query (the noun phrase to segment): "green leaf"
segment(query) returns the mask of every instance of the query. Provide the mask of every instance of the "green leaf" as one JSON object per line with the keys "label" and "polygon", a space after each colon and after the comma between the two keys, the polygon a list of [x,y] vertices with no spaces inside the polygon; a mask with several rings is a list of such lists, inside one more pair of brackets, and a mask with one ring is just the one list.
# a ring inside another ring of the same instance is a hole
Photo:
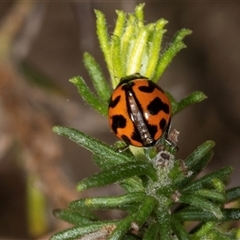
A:
{"label": "green leaf", "polygon": [[115,78],[119,79],[125,76],[123,71],[121,53],[120,38],[118,36],[114,35],[113,35],[111,39],[112,39],[111,44],[111,54],[113,69]]}
{"label": "green leaf", "polygon": [[173,40],[173,44],[175,43],[182,42],[183,39],[188,35],[192,34],[192,31],[188,29],[182,28],[184,29],[180,29],[175,35]]}
{"label": "green leaf", "polygon": [[131,214],[129,215],[120,221],[117,226],[108,238],[108,240],[114,240],[121,239],[127,232],[131,227],[132,222],[133,224],[134,218],[134,214]]}
{"label": "green leaf", "polygon": [[94,93],[92,93],[90,89],[88,87],[85,82],[81,77],[77,76],[69,80],[72,83],[77,87],[78,91],[82,97],[85,102],[102,115],[105,116],[107,116],[108,108],[108,104],[105,102],[101,102],[100,99],[97,98]]}
{"label": "green leaf", "polygon": [[240,197],[240,187],[236,187],[234,188],[228,189],[226,192],[226,194],[227,202],[231,202],[239,199]]}
{"label": "green leaf", "polygon": [[183,193],[185,191],[192,191],[203,188],[206,186],[212,186],[212,180],[215,178],[219,179],[225,183],[227,183],[231,174],[233,170],[233,168],[228,166],[229,167],[225,167],[212,173],[208,174],[201,178],[191,183],[186,187],[183,189]]}
{"label": "green leaf", "polygon": [[81,213],[73,211],[72,211],[68,209],[60,210],[62,209],[58,209],[53,211],[53,214],[55,217],[75,225],[89,224],[93,223],[93,219],[91,216],[91,220],[89,217],[85,216]]}
{"label": "green leaf", "polygon": [[143,9],[145,5],[145,3],[141,3],[137,5],[135,9],[135,13],[136,19],[137,19],[139,24],[142,25],[144,24],[144,14]]}
{"label": "green leaf", "polygon": [[216,205],[202,197],[191,194],[181,195],[179,202],[191,205],[201,209],[205,211],[208,211],[215,215],[217,219],[222,219],[223,215],[220,208]]}
{"label": "green leaf", "polygon": [[[93,160],[96,165],[101,169],[105,169],[109,167],[109,159],[107,159],[103,157],[97,156],[99,155],[94,154],[93,156]],[[114,162],[112,163],[111,162],[110,165],[111,167],[111,164],[115,165],[114,164]]]}
{"label": "green leaf", "polygon": [[[51,240],[63,240],[76,239],[82,236],[95,232],[99,230],[103,230],[105,228],[114,226],[118,221],[101,221],[90,224],[86,224],[79,226],[73,227],[53,235],[50,239]],[[107,231],[106,234],[107,236]]]}
{"label": "green leaf", "polygon": [[[159,28],[157,25],[156,28],[152,34],[153,35],[151,41],[148,52],[148,56],[151,56],[151,60],[150,58],[149,60],[146,67],[145,76],[151,79],[153,77],[157,63],[158,61],[161,44],[162,39],[163,35],[166,31],[167,30],[159,29]],[[162,22],[158,22],[157,24],[161,24],[162,26]],[[168,21],[163,20],[165,24]]]}
{"label": "green leaf", "polygon": [[182,49],[186,47],[186,46],[182,41],[185,36],[191,34],[191,31],[187,29],[180,29],[182,30],[178,31],[174,38],[173,42],[169,44],[168,48],[165,50],[160,58],[156,67],[156,71],[154,76],[152,80],[155,82],[157,82],[165,70],[169,65],[176,54]]}
{"label": "green leaf", "polygon": [[202,158],[215,146],[215,143],[213,141],[209,140],[198,146],[196,150],[188,156],[185,160],[185,164],[188,170],[192,170],[193,167],[200,162],[201,162]]}
{"label": "green leaf", "polygon": [[119,181],[120,186],[126,190],[128,192],[141,192],[145,190],[145,189],[142,184],[142,182],[139,177],[135,176],[136,177],[132,178],[125,179],[120,182]]}
{"label": "green leaf", "polygon": [[[130,14],[129,17],[128,22],[127,20],[125,30],[121,39],[121,56],[122,60],[121,61],[123,64],[122,63],[123,71],[124,75],[127,75],[126,71],[127,67],[127,64],[125,64],[128,60],[128,57],[130,53],[132,47],[132,43],[134,42],[133,38],[135,29],[136,29],[135,22],[136,19],[134,15]],[[113,84],[114,89],[119,82],[119,79],[117,82],[117,79],[113,79],[112,84],[113,82]]]}
{"label": "green leaf", "polygon": [[223,216],[222,222],[223,221],[239,221],[240,219],[240,209],[238,208],[236,209],[224,209],[222,210]]}
{"label": "green leaf", "polygon": [[116,10],[116,12],[118,16],[116,21],[115,28],[113,32],[113,35],[111,36],[116,36],[121,37],[123,33],[125,25],[126,19],[126,14],[122,11]]}
{"label": "green leaf", "polygon": [[170,217],[169,213],[163,211],[159,209],[156,212],[158,220],[159,233],[161,238],[161,239],[168,240],[172,240],[172,236],[171,219],[171,215]]}
{"label": "green leaf", "polygon": [[220,193],[215,190],[204,189],[200,189],[194,192],[194,194],[195,194],[203,197],[220,203],[224,203],[226,201],[226,197],[225,194]]}
{"label": "green leaf", "polygon": [[[221,232],[216,229],[213,229],[207,233],[205,237],[205,239],[213,240],[217,239],[218,240],[233,240],[233,237],[232,236],[228,236],[228,235]],[[234,239],[236,239],[235,237]]]}
{"label": "green leaf", "polygon": [[157,82],[160,78],[164,72],[171,62],[172,60],[180,50],[186,47],[185,44],[180,42],[181,43],[174,44],[176,45],[170,44],[170,45],[167,50],[163,53],[158,62],[156,69],[155,76],[151,79],[155,82]]}
{"label": "green leaf", "polygon": [[135,162],[130,162],[117,165],[110,168],[102,171],[102,172],[95,174],[88,178],[86,178],[79,182],[77,186],[77,190],[80,191],[90,188],[103,186],[114,183],[121,180],[135,176],[146,175],[153,179],[154,180],[158,179],[157,178],[155,170],[151,164],[152,163],[146,162],[137,162],[133,161]]}
{"label": "green leaf", "polygon": [[[213,141],[206,141],[201,145],[192,153],[184,160],[184,167],[186,168],[185,172],[187,173],[180,174],[177,172],[175,173],[175,177],[173,181],[175,185],[176,185],[180,188],[181,188],[187,184],[206,166],[213,156],[213,151],[209,151],[216,145]],[[178,167],[178,171],[183,171],[180,166],[175,166]]]}
{"label": "green leaf", "polygon": [[[94,58],[89,53],[85,52],[83,58],[84,63],[86,68],[87,69],[94,86],[95,90],[99,97],[102,101],[108,103],[111,95],[111,89],[109,84],[106,80],[100,67]],[[76,81],[76,82],[77,83],[79,80]]]}
{"label": "green leaf", "polygon": [[[212,221],[218,221],[218,218],[212,213],[208,211],[204,211],[201,209],[197,209],[192,207],[188,207],[174,214],[178,218],[182,221],[205,221],[203,222]],[[236,221],[240,220],[240,209],[223,209],[221,210],[222,214],[222,218],[221,220],[222,222],[227,221]]]}
{"label": "green leaf", "polygon": [[157,201],[154,197],[150,196],[146,196],[144,200],[140,206],[139,207],[137,211],[136,213],[135,211],[134,221],[140,228],[146,221],[154,209],[157,203]]}
{"label": "green leaf", "polygon": [[111,240],[121,239],[126,232],[130,229],[132,224],[134,223],[135,224],[140,228],[148,218],[152,212],[156,204],[156,199],[150,196],[146,196],[145,200],[139,207],[138,211],[131,214],[130,214],[122,220],[120,222],[112,233],[108,239]]}
{"label": "green leaf", "polygon": [[88,198],[77,200],[74,201],[69,204],[69,209],[73,210],[92,209],[90,210],[103,209],[124,209],[122,210],[128,209],[129,206],[133,203],[136,205],[142,202],[146,196],[145,193],[141,192],[136,192],[134,193],[128,193],[120,196],[108,197]]}
{"label": "green leaf", "polygon": [[191,93],[186,97],[182,99],[182,100],[178,102],[177,108],[173,114],[174,115],[175,115],[180,112],[182,111],[189,106],[193,105],[194,104],[198,103],[206,99],[207,97],[204,93],[197,91]]}
{"label": "green leaf", "polygon": [[78,144],[92,152],[92,153],[97,155],[103,159],[105,159],[106,163],[109,166],[107,167],[112,166],[121,163],[131,162],[135,160],[133,156],[129,154],[117,152],[115,149],[104,143],[81,132],[75,129],[60,126],[57,126],[53,127],[53,132],[57,133],[59,135],[67,137],[74,142]]}
{"label": "green leaf", "polygon": [[225,184],[219,179],[218,178],[214,178],[213,180],[212,178],[212,184],[213,186],[216,191],[217,192],[223,194],[225,197],[226,193],[225,188]]}
{"label": "green leaf", "polygon": [[[193,207],[187,207],[182,210],[175,213],[173,214],[181,221],[205,221],[203,222],[210,221],[215,221],[217,220],[216,216],[214,216],[212,212],[206,211],[204,211],[201,209]],[[224,217],[224,214],[222,210],[223,215]]]}
{"label": "green leaf", "polygon": [[142,61],[143,56],[146,50],[147,44],[147,40],[149,35],[149,31],[145,28],[143,26],[143,28],[139,30],[135,43],[131,52],[128,58],[127,66],[126,75],[130,75],[138,72],[142,72],[139,70],[141,69]]}
{"label": "green leaf", "polygon": [[202,238],[210,231],[215,227],[217,223],[215,222],[210,222],[210,221],[206,223],[202,226],[201,227],[197,232],[193,234],[192,239],[193,240],[198,240]]}
{"label": "green leaf", "polygon": [[[159,227],[158,223],[153,223],[153,224],[149,226],[147,230],[145,232],[143,238],[143,240],[152,240],[157,239],[159,230],[160,230]],[[163,239],[167,240],[166,238]]]}
{"label": "green leaf", "polygon": [[109,71],[112,80],[113,78],[114,80],[114,75],[111,57],[110,50],[109,52],[110,46],[110,39],[108,33],[106,20],[105,16],[102,12],[98,10],[94,10],[96,15],[96,22],[97,34],[100,46],[102,50],[105,60],[107,64],[107,67]]}
{"label": "green leaf", "polygon": [[190,236],[185,229],[181,223],[180,225],[180,223],[173,215],[171,218],[171,226],[174,232],[179,240],[189,240],[191,239]]}
{"label": "green leaf", "polygon": [[209,163],[213,156],[214,155],[212,150],[211,150],[204,155],[202,157],[191,169],[191,170],[188,171],[188,175],[186,177],[186,174],[182,176],[179,173],[179,177],[176,177],[176,179],[174,179],[174,183],[178,185],[179,188],[181,188],[185,186],[197,176],[208,163]]}

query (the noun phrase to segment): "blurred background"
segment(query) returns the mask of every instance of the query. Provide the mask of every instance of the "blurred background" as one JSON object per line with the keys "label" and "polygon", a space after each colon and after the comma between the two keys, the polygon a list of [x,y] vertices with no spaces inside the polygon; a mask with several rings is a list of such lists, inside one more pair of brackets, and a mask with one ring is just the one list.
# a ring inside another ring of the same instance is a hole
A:
{"label": "blurred background", "polygon": [[[110,32],[113,30],[116,18],[116,8],[132,13],[138,1],[123,1],[42,2],[26,1],[1,1],[0,6],[0,170],[0,239],[47,239],[50,234],[67,226],[52,217],[52,209],[65,208],[68,202],[77,198],[92,195],[93,191],[77,194],[75,190],[76,182],[98,170],[91,160],[91,155],[84,149],[66,139],[53,134],[51,129],[55,125],[71,126],[112,145],[116,140],[108,126],[107,120],[84,104],[76,89],[68,80],[73,76],[80,75],[91,85],[82,61],[82,55],[86,51],[93,55],[103,68],[108,79],[108,73],[96,38],[94,8],[103,11],[106,15]],[[180,131],[178,158],[183,159],[204,141],[210,139],[216,142],[215,155],[206,172],[231,164],[235,169],[228,187],[240,185],[239,169],[240,143],[240,68],[240,5],[238,1],[222,2],[218,1],[190,2],[172,1],[146,2],[145,19],[148,23],[164,18],[169,21],[164,39],[165,44],[171,40],[175,32],[181,28],[189,28],[194,32],[184,40],[188,47],[178,54],[164,74],[160,82],[161,86],[179,100],[191,92],[197,90],[203,91],[209,99],[182,112],[173,119],[173,127]],[[94,190],[94,195],[104,195],[117,194],[120,190],[114,186],[107,189]]]}

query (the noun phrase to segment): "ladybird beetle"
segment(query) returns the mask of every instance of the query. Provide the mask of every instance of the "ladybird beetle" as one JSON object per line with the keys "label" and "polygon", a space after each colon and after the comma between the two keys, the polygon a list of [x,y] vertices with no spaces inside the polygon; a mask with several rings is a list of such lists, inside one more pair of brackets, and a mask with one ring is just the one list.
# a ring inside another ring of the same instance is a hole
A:
{"label": "ladybird beetle", "polygon": [[123,78],[113,92],[110,99],[108,114],[109,124],[115,135],[120,139],[124,141],[127,145],[131,145],[139,147],[146,147],[153,146],[156,142],[170,126],[171,116],[171,107],[170,102],[167,96],[159,86],[149,79],[138,74],[134,74]]}

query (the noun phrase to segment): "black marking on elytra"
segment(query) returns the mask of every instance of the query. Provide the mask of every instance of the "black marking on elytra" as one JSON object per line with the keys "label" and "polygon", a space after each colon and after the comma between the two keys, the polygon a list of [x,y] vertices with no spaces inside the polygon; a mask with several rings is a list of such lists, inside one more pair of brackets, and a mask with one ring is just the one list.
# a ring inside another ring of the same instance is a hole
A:
{"label": "black marking on elytra", "polygon": [[129,139],[130,138],[125,135],[121,135],[121,139],[128,145],[131,145],[131,140]]}
{"label": "black marking on elytra", "polygon": [[138,89],[142,92],[148,93],[152,93],[154,91],[155,87],[152,83],[151,85],[149,80],[148,82],[148,86],[140,86]]}
{"label": "black marking on elytra", "polygon": [[155,125],[147,124],[147,127],[150,134],[152,138],[153,140],[154,138],[154,137],[158,130],[158,127]]}
{"label": "black marking on elytra", "polygon": [[136,127],[135,126],[134,124],[134,129],[135,129],[132,134],[131,137],[134,141],[136,141],[140,143],[142,143],[142,140],[140,135]]}
{"label": "black marking on elytra", "polygon": [[138,89],[143,92],[148,93],[152,93],[156,88],[163,93],[165,92],[156,84],[150,80],[146,81],[148,82],[148,86],[140,86]]}
{"label": "black marking on elytra", "polygon": [[159,123],[159,125],[160,129],[164,130],[166,127],[167,122],[166,119],[162,118]]}
{"label": "black marking on elytra", "polygon": [[120,94],[119,96],[117,96],[114,100],[112,99],[110,100],[109,107],[114,108],[119,102],[121,98]]}
{"label": "black marking on elytra", "polygon": [[163,102],[162,101],[159,97],[154,98],[148,105],[147,108],[150,114],[155,115],[157,115],[160,111],[164,111],[167,114],[169,114],[169,108],[168,104],[167,104]]}
{"label": "black marking on elytra", "polygon": [[111,126],[113,131],[115,132],[113,133],[117,133],[117,129],[120,128],[125,128],[127,123],[127,121],[123,115],[116,115],[112,116],[112,126]]}

